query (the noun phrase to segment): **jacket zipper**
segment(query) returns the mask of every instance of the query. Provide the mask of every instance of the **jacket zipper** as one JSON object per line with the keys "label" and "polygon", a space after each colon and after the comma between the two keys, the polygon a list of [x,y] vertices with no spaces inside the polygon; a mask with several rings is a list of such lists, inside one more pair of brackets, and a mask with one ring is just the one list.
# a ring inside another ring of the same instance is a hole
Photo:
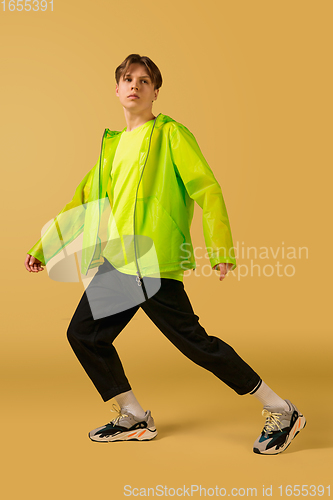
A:
{"label": "jacket zipper", "polygon": [[137,274],[136,279],[138,286],[142,286],[143,284],[143,291],[145,296],[145,300],[148,300],[148,298],[143,281],[142,275],[141,275],[137,259],[136,245],[135,228],[135,213],[136,209],[137,197],[139,187],[143,174],[144,169],[147,161],[150,149],[151,139],[153,131],[155,126],[156,120],[160,113],[156,116],[149,139],[149,144],[145,162],[141,174],[137,188],[135,200],[134,210],[133,221],[133,228],[134,244],[135,258],[137,270]]}
{"label": "jacket zipper", "polygon": [[[99,214],[98,226],[96,227],[99,227],[100,217],[100,203],[101,187],[100,178],[102,159],[103,149],[103,145],[105,136],[107,129],[105,129],[103,134],[101,146],[100,159],[99,163],[98,178],[98,186],[99,192],[98,196],[99,210],[98,212]],[[91,263],[95,252],[98,236],[98,230],[97,233],[94,249],[92,256],[87,268],[88,270]]]}

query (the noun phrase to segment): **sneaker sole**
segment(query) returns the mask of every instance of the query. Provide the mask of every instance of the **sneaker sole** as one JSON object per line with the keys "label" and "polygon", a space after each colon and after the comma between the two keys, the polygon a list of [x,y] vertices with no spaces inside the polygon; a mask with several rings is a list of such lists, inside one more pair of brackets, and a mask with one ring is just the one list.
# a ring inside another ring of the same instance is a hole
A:
{"label": "sneaker sole", "polygon": [[281,453],[286,450],[286,449],[291,443],[291,442],[299,433],[305,426],[306,424],[306,420],[304,416],[300,414],[289,434],[286,442],[283,447],[281,447],[278,452],[274,447],[270,449],[261,451],[257,448],[253,448],[253,452],[257,454],[272,455],[276,455]]}
{"label": "sneaker sole", "polygon": [[88,432],[88,437],[95,442],[104,442],[129,441],[148,441],[154,438],[158,434],[156,428],[148,428],[144,430],[140,429],[135,431],[122,432],[113,436],[98,438],[98,436],[92,436]]}

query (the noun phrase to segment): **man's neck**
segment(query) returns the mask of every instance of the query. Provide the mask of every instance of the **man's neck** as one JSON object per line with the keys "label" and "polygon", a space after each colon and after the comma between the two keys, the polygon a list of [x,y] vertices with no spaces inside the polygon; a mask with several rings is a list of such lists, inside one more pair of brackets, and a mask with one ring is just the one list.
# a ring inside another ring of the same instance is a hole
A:
{"label": "man's neck", "polygon": [[127,131],[129,132],[142,125],[148,121],[152,120],[156,118],[152,112],[145,113],[145,114],[138,115],[134,115],[129,113],[125,111],[125,118],[127,126]]}

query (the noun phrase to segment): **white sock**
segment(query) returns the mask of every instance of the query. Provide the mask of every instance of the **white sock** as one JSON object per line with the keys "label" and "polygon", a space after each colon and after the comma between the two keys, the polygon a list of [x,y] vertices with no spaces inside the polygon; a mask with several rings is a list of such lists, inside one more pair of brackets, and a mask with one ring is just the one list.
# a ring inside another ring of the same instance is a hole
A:
{"label": "white sock", "polygon": [[264,381],[260,381],[258,385],[254,390],[256,392],[251,392],[250,394],[257,398],[264,406],[282,408],[286,410],[290,410],[288,404],[273,391],[268,387]]}
{"label": "white sock", "polygon": [[128,391],[120,394],[114,397],[114,398],[119,406],[120,406],[121,410],[126,410],[132,414],[136,417],[140,418],[144,418],[145,416],[145,412],[137,400],[132,390]]}

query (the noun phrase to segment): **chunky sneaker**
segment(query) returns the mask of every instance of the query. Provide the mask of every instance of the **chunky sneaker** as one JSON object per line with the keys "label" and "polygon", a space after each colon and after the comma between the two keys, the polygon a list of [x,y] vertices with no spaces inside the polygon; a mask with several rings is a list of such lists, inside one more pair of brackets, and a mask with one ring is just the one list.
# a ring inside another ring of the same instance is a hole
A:
{"label": "chunky sneaker", "polygon": [[253,453],[274,455],[283,452],[289,445],[294,438],[298,434],[300,430],[304,428],[306,424],[306,419],[289,400],[285,400],[287,403],[290,409],[286,410],[275,407],[269,407],[265,406],[261,414],[266,417],[266,421],[260,436],[258,437],[253,446]]}
{"label": "chunky sneaker", "polygon": [[112,420],[108,423],[89,432],[88,436],[91,440],[99,442],[124,441],[144,441],[152,439],[158,434],[150,410],[146,410],[144,419],[139,419],[132,414],[125,411],[123,412],[119,409],[113,406],[118,414],[116,418]]}

